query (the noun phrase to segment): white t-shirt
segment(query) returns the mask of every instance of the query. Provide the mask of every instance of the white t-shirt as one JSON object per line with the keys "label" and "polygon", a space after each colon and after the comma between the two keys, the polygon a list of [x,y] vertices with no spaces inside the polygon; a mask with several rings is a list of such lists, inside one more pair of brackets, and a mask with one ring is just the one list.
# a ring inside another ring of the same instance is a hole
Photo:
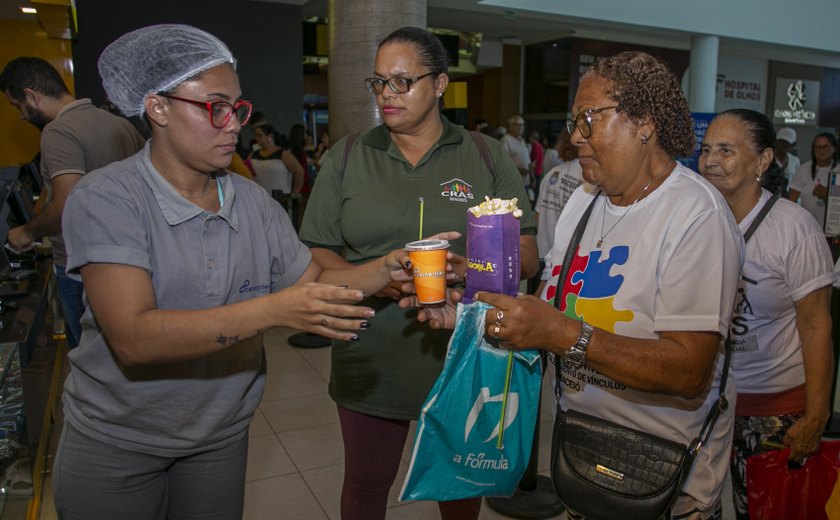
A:
{"label": "white t-shirt", "polygon": [[568,162],[563,163],[544,174],[540,186],[539,195],[536,203],[535,210],[539,215],[537,230],[537,241],[540,258],[544,258],[552,248],[556,224],[563,208],[574,190],[583,183],[582,172],[578,158]]}
{"label": "white t-shirt", "polygon": [[549,148],[545,150],[543,162],[543,168],[542,170],[543,174],[558,166],[564,162],[562,158],[560,158],[559,153],[555,148]]}
{"label": "white t-shirt", "polygon": [[292,174],[286,167],[281,158],[283,152],[282,150],[266,158],[261,157],[258,153],[254,153],[251,158],[251,163],[255,173],[255,181],[271,194],[273,190],[279,190],[285,193],[291,193],[292,189]]}
{"label": "white t-shirt", "polygon": [[[801,165],[801,161],[797,156],[787,153],[787,165],[783,169],[784,173],[789,185],[793,178],[796,172]],[[778,160],[776,160],[776,164],[781,168],[782,166]]]}
{"label": "white t-shirt", "polygon": [[529,170],[530,164],[530,155],[526,142],[521,138],[516,138],[508,134],[507,134],[502,137],[501,141],[505,149],[511,157],[517,168],[521,170]]}
{"label": "white t-shirt", "polygon": [[[687,445],[697,436],[711,406],[717,399],[723,360],[723,341],[729,324],[743,256],[743,241],[725,200],[710,182],[679,164],[658,189],[631,207],[613,206],[603,194],[596,203],[569,272],[565,302],[561,309],[566,315],[587,321],[595,327],[629,337],[655,339],[664,331],[713,331],[721,335],[721,346],[713,379],[707,392],[694,400],[630,389],[589,368],[563,370],[561,400],[564,410],[569,407]],[[710,508],[720,496],[729,461],[734,413],[734,406],[720,416],[708,443],[699,453],[684,490],[696,499],[702,509]],[[572,194],[556,226],[554,245],[546,260],[552,272],[542,298],[554,302],[563,257],[574,229],[593,196],[580,187]],[[734,403],[735,393],[731,378],[727,384],[727,398]],[[595,246],[602,235],[606,232],[601,249]]]}
{"label": "white t-shirt", "polygon": [[821,230],[824,230],[825,210],[825,201],[813,195],[813,191],[816,186],[829,186],[829,177],[830,167],[818,167],[815,177],[812,178],[811,170],[812,160],[800,165],[788,189],[800,192],[800,203],[816,220]]}
{"label": "white t-shirt", "polygon": [[[746,245],[746,258],[739,285],[731,331],[733,353],[732,364],[739,393],[776,393],[804,384],[805,380],[800,338],[796,326],[795,302],[816,290],[831,284],[833,279],[832,256],[824,235],[808,212],[790,201],[781,199],[772,208]],[[739,224],[741,231],[746,232],[765,203],[772,195],[764,189],[761,198],[752,210]]]}

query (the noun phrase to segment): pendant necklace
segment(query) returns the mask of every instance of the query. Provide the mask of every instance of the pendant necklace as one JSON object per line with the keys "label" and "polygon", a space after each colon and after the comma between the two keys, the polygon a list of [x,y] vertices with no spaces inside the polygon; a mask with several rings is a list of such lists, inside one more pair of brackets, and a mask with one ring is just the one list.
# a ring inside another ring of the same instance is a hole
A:
{"label": "pendant necklace", "polygon": [[214,175],[207,175],[204,189],[201,193],[193,195],[186,195],[182,193],[181,194],[183,197],[189,200],[194,200],[204,196],[208,193],[210,189],[211,183],[210,184],[211,177],[214,177]]}
{"label": "pendant necklace", "polygon": [[604,225],[606,218],[606,212],[607,202],[606,200],[604,205],[600,239],[596,243],[596,247],[600,249],[606,236],[618,225],[635,205],[645,194],[650,186],[655,180],[659,180],[664,174],[670,170],[673,161],[669,161],[669,162],[662,174],[656,177],[652,178],[647,182],[639,196],[629,205],[625,211],[613,225],[604,233]]}

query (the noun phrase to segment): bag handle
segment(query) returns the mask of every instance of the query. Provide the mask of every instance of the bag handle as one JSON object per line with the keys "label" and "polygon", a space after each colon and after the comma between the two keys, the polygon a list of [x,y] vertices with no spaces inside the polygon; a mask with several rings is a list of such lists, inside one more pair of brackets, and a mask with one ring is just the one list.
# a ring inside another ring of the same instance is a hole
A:
{"label": "bag handle", "polygon": [[[719,397],[716,403],[711,409],[705,420],[700,432],[695,438],[689,446],[689,455],[693,457],[702,446],[707,443],[716,422],[721,413],[728,408],[728,401],[725,396],[725,391],[731,359],[730,335],[728,332],[725,344],[725,355],[723,368],[723,372],[721,378]],[[743,235],[745,244],[752,236],[779,198],[777,194],[766,201],[764,205],[748,229]]]}
{"label": "bag handle", "polygon": [[493,179],[495,180],[495,168],[489,148],[479,132],[468,130],[468,132],[479,150],[481,156]]}

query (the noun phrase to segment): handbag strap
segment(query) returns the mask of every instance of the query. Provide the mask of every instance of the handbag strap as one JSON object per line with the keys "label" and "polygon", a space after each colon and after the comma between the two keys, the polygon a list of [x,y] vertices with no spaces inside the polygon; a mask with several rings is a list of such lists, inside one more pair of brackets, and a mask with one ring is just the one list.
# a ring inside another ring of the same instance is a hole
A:
{"label": "handbag strap", "polygon": [[[697,437],[692,442],[689,446],[689,455],[693,457],[707,441],[720,414],[728,408],[728,401],[724,395],[731,361],[730,335],[728,332],[724,350],[725,354],[724,358],[724,362],[719,389],[719,396],[716,404],[712,406]],[[779,198],[777,194],[766,201],[764,205],[748,229],[743,235],[745,244],[751,237]]]}
{"label": "handbag strap", "polygon": [[576,251],[587,225],[589,219],[594,207],[598,200],[601,191],[598,191],[589,205],[581,217],[570,239],[563,262],[556,292],[555,293],[555,300],[554,305],[560,311],[560,303],[563,296],[562,290],[565,285],[565,281]]}
{"label": "handbag strap", "polygon": [[749,240],[775,203],[779,200],[779,195],[774,195],[769,199],[768,199],[748,229],[743,235],[745,244]]}

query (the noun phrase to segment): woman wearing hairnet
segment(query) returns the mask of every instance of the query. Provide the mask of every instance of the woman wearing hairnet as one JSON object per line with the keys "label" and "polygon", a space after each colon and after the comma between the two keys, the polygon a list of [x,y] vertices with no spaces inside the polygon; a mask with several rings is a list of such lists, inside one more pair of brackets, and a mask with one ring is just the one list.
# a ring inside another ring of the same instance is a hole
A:
{"label": "woman wearing hairnet", "polygon": [[357,339],[359,330],[367,328],[374,310],[352,304],[394,280],[404,279],[407,256],[400,250],[352,270],[323,271],[296,237],[285,211],[258,185],[225,171],[235,150],[237,134],[250,115],[251,103],[242,100],[234,59],[224,44],[209,34],[189,26],[161,25],[136,30],[114,41],[100,56],[99,68],[108,96],[127,115],[143,115],[153,136],[139,154],[85,176],[69,198],[63,217],[69,256],[67,272],[82,276],[87,298],[81,345],[68,356],[71,367],[63,397],[65,422],[55,464],[54,493],[59,516],[65,520],[238,519],[242,517],[248,426],[263,393],[265,369],[261,334],[271,327],[288,326],[342,340]]}

